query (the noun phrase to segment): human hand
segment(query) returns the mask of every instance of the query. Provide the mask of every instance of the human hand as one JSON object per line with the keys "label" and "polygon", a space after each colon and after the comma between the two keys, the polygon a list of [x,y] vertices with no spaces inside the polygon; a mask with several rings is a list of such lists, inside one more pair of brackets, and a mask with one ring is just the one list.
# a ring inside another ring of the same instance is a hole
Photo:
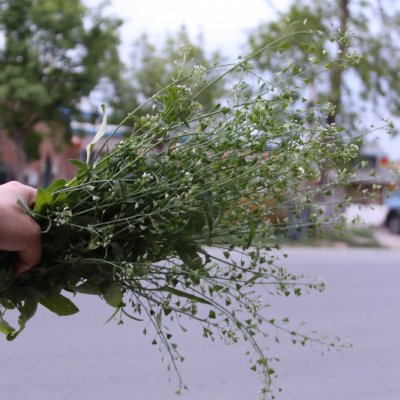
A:
{"label": "human hand", "polygon": [[41,235],[39,226],[17,203],[17,199],[24,201],[29,207],[33,207],[36,197],[36,189],[22,184],[15,181],[0,185],[0,250],[12,251],[18,253],[18,258],[15,267],[15,274],[18,276],[32,268],[40,262],[41,254]]}

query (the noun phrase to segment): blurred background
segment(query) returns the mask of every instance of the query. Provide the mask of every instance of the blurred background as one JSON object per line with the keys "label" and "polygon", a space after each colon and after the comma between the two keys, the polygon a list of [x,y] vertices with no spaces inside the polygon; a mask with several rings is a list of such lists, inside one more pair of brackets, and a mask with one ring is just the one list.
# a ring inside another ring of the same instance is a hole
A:
{"label": "blurred background", "polygon": [[[352,45],[334,47],[327,41],[319,45],[324,51],[306,51],[295,43],[280,54],[260,54],[254,61],[254,69],[271,77],[290,61],[303,69],[326,61],[328,57],[355,56],[359,62],[347,67],[332,66],[325,74],[297,87],[298,93],[316,103],[330,101],[336,108],[328,122],[343,126],[346,137],[366,136],[366,143],[360,150],[360,163],[352,184],[340,189],[354,200],[343,212],[357,227],[342,235],[311,240],[298,230],[282,241],[290,256],[284,263],[290,269],[328,278],[328,293],[289,301],[273,300],[276,314],[292,314],[295,321],[310,320],[315,328],[352,338],[355,347],[347,353],[314,357],[316,352],[294,348],[288,343],[270,349],[283,361],[276,366],[280,373],[276,384],[283,387],[282,399],[397,399],[400,391],[396,358],[400,351],[397,339],[400,329],[397,309],[400,244],[400,194],[397,190],[400,161],[400,140],[397,134],[400,111],[400,4],[392,0],[235,0],[171,1],[85,0],[0,0],[0,184],[15,179],[33,186],[47,186],[58,177],[71,178],[76,171],[68,159],[85,159],[85,149],[101,123],[101,103],[108,105],[109,135],[123,120],[123,126],[109,142],[111,146],[132,130],[134,119],[125,117],[140,104],[172,80],[177,71],[181,46],[190,45],[189,65],[232,62],[291,31],[310,29],[332,32],[347,30],[352,38]],[[170,399],[172,388],[160,356],[134,322],[120,327],[113,323],[103,326],[110,310],[93,299],[81,299],[81,313],[62,322],[43,311],[16,343],[0,343],[2,357],[0,383],[4,396],[13,399],[130,399],[135,398]],[[181,336],[184,350],[191,358],[181,366],[191,390],[184,396],[188,399],[250,399],[256,396],[258,379],[249,372],[244,347],[228,348],[221,343],[209,343],[191,332]],[[217,87],[201,100],[203,106],[210,107],[224,96],[224,86]],[[376,129],[393,120],[390,131]],[[359,196],[364,190],[374,196]]]}

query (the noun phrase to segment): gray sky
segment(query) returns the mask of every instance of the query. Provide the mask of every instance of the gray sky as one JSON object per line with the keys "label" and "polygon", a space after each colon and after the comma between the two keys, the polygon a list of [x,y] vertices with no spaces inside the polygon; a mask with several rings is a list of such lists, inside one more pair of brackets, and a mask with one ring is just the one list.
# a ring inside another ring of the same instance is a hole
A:
{"label": "gray sky", "polygon": [[[130,48],[134,40],[138,38],[140,34],[145,32],[156,38],[161,38],[167,32],[173,32],[179,29],[182,25],[186,26],[193,38],[202,32],[205,45],[210,51],[218,49],[223,53],[234,58],[241,54],[246,31],[271,18],[274,14],[266,0],[204,0],[200,1],[180,0],[111,0],[107,10],[107,14],[121,17],[125,22],[121,30],[121,35],[123,43],[122,49],[123,57],[128,57]],[[82,0],[85,4],[92,7],[100,3],[100,0]],[[277,2],[283,6],[287,0]]]}

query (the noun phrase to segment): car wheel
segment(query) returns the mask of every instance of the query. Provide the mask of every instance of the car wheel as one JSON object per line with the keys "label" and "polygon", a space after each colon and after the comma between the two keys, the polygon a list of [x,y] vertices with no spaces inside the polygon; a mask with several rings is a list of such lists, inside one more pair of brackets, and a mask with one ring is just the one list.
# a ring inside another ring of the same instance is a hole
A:
{"label": "car wheel", "polygon": [[389,218],[387,224],[389,231],[395,234],[400,234],[400,216],[398,216],[394,215]]}

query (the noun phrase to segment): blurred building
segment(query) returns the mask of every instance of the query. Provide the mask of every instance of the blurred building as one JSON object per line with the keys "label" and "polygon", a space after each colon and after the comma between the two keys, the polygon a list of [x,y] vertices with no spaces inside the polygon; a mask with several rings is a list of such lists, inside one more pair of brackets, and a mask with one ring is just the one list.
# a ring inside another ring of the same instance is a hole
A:
{"label": "blurred building", "polygon": [[351,197],[353,202],[361,204],[383,204],[384,198],[385,188],[393,184],[396,179],[391,169],[391,163],[387,155],[382,149],[378,142],[368,144],[364,145],[360,153],[360,157],[362,164],[355,168],[355,172],[350,184],[346,189],[347,195]]}
{"label": "blurred building", "polygon": [[[76,167],[70,164],[69,160],[76,159],[86,161],[86,147],[92,140],[98,129],[100,122],[94,119],[92,113],[82,113],[80,116],[80,121],[73,119],[70,123],[70,129],[71,135],[68,141],[57,145],[50,135],[49,128],[44,125],[40,126],[40,131],[44,132],[43,137],[38,150],[38,159],[32,162],[28,162],[23,172],[23,182],[32,186],[39,187],[46,187],[54,180],[60,178],[70,179],[75,175]],[[0,130],[0,184],[15,179],[17,175],[17,155],[15,145],[12,139],[9,138],[5,132]],[[109,125],[106,133],[103,139],[99,141],[95,148],[99,149],[108,150],[121,140],[122,135],[127,132],[128,128],[124,127],[120,128],[116,131],[117,126]]]}
{"label": "blurred building", "polygon": [[347,196],[351,197],[351,202],[345,207],[345,214],[348,222],[361,226],[378,227],[384,226],[387,222],[387,218],[389,209],[386,199],[388,191],[399,181],[396,175],[396,167],[389,159],[387,155],[382,149],[377,142],[365,145],[360,154],[363,164],[356,168],[354,176],[351,182],[346,189]]}

